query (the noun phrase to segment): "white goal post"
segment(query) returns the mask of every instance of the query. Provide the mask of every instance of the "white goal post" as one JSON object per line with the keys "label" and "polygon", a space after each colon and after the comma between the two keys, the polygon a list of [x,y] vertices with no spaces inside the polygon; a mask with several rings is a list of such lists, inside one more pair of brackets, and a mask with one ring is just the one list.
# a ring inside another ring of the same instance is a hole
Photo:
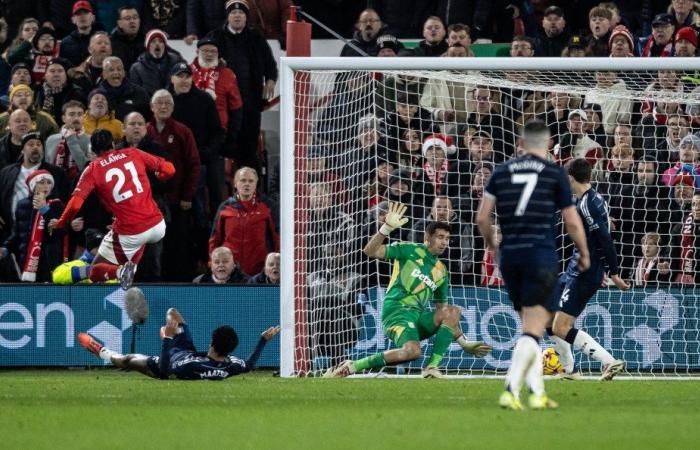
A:
{"label": "white goal post", "polygon": [[[627,361],[629,374],[636,376],[690,378],[700,373],[700,288],[693,250],[700,247],[700,199],[695,220],[693,195],[700,187],[700,137],[683,139],[700,129],[700,58],[282,58],[280,70],[281,114],[281,373],[282,377],[317,375],[331,364],[388,349],[390,344],[381,331],[381,308],[390,268],[367,260],[359,250],[375,230],[384,200],[411,198],[410,222],[396,239],[421,240],[423,226],[440,212],[441,198],[449,203],[450,222],[459,230],[458,249],[443,256],[452,274],[450,301],[462,309],[462,328],[469,339],[485,340],[495,348],[489,357],[477,361],[452,344],[442,363],[448,373],[460,375],[500,375],[507,367],[520,323],[512,312],[496,268],[474,232],[473,205],[494,165],[518,153],[519,124],[531,117],[543,118],[552,130],[551,158],[562,163],[573,157],[584,157],[594,165],[595,185],[608,202],[623,276],[637,285],[625,294],[611,286],[600,289],[577,322],[617,357]],[[600,365],[576,354],[577,365],[585,375],[598,371]],[[560,235],[562,271],[571,252],[570,243]],[[396,374],[414,371],[424,360],[396,368]],[[655,175],[653,183],[641,181],[645,166]],[[698,146],[686,151],[681,142]]]}

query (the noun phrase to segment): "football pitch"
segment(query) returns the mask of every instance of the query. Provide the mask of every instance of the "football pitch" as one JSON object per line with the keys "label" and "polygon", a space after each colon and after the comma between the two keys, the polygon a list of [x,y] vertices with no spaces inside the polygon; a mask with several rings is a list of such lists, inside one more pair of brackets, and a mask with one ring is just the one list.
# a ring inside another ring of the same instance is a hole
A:
{"label": "football pitch", "polygon": [[445,380],[399,379],[280,379],[265,371],[219,382],[156,381],[138,374],[109,370],[84,370],[0,371],[0,449],[104,449],[121,448],[173,449],[241,448],[262,449],[415,448],[428,449],[561,448],[698,449],[700,413],[698,381],[646,381],[616,380],[608,384],[595,381],[547,381],[548,394],[562,404],[559,410],[511,412],[496,407],[502,381],[491,379]]}

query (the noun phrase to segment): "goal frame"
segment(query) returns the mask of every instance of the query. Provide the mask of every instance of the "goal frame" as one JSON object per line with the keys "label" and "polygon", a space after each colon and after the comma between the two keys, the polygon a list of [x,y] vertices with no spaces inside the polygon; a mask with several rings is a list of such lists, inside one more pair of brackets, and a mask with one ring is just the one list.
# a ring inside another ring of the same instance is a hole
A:
{"label": "goal frame", "polygon": [[294,90],[296,71],[315,70],[392,71],[417,70],[483,70],[614,71],[652,71],[665,70],[700,71],[700,58],[643,58],[639,57],[621,58],[519,58],[505,57],[457,58],[430,58],[426,57],[406,58],[322,57],[282,57],[279,71],[281,100],[280,147],[281,180],[280,187],[280,209],[281,265],[280,305],[281,340],[280,351],[280,376],[291,377],[298,375],[296,353],[297,325],[295,321],[295,307],[297,299],[295,292],[295,251],[294,242],[295,220],[295,153],[300,145],[295,142],[295,130],[299,125],[299,118],[295,117],[295,107],[298,97]]}

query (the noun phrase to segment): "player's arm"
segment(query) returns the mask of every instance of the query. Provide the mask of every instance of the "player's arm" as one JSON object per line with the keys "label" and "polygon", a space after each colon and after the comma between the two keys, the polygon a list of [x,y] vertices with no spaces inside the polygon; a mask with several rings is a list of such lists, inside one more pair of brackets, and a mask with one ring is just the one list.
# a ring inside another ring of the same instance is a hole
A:
{"label": "player's arm", "polygon": [[498,251],[498,245],[495,239],[493,228],[492,217],[496,204],[494,196],[487,192],[485,190],[480,203],[477,215],[477,225],[480,233],[488,247],[490,249],[495,253]]}
{"label": "player's arm", "polygon": [[253,371],[261,354],[267,343],[270,340],[280,332],[280,326],[274,326],[269,328],[262,333],[256,346],[248,357],[245,362],[235,363],[228,367],[228,372],[229,376],[232,376]]}
{"label": "player's arm", "polygon": [[565,223],[568,235],[574,243],[579,252],[578,265],[578,269],[583,272],[587,270],[590,266],[590,257],[585,235],[585,232],[580,218],[575,206],[571,205],[561,209],[563,222]]}
{"label": "player's arm", "polygon": [[371,258],[379,258],[384,259],[386,255],[386,247],[383,243],[385,238],[389,236],[391,232],[405,224],[408,220],[408,218],[403,217],[407,208],[404,204],[391,202],[389,206],[384,222],[377,233],[372,237],[363,249],[364,253]]}
{"label": "player's arm", "polygon": [[81,197],[73,195],[71,198],[59,219],[50,219],[48,226],[51,229],[62,229],[66,227],[66,224],[70,223],[75,216],[80,210],[85,200]]}
{"label": "player's arm", "polygon": [[140,158],[148,170],[152,171],[160,181],[165,181],[171,178],[175,173],[175,168],[173,164],[161,157],[149,154],[140,150],[136,149]]}

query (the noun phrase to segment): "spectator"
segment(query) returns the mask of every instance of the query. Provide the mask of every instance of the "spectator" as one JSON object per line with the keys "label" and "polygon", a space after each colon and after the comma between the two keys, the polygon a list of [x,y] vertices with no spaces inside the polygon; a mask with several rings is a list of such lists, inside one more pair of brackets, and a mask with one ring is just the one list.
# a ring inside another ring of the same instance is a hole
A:
{"label": "spectator", "polygon": [[74,260],[58,265],[52,272],[52,277],[51,281],[55,284],[63,285],[82,284],[90,284],[91,282],[87,274],[88,267],[92,264],[102,240],[104,237],[104,232],[96,228],[90,228],[85,231],[85,245],[84,250],[80,257]]}
{"label": "spectator", "polygon": [[669,283],[671,273],[667,262],[660,259],[661,235],[655,232],[650,232],[643,235],[640,242],[641,248],[641,256],[634,265],[632,276],[633,282],[635,287],[658,286],[658,283]]}
{"label": "spectator", "polygon": [[667,116],[665,127],[659,127],[658,133],[663,132],[665,133],[657,138],[655,148],[645,149],[645,154],[656,158],[658,162],[662,165],[662,171],[666,170],[669,166],[675,163],[679,160],[679,149],[681,142],[691,131],[687,115],[673,114]]}
{"label": "spectator", "polygon": [[420,202],[426,205],[432,203],[433,196],[440,195],[444,195],[447,191],[448,174],[450,173],[450,163],[447,157],[448,153],[454,153],[455,149],[451,137],[445,135],[438,134],[426,136],[422,146],[423,161],[420,168],[422,187],[422,192],[417,192],[424,197]]}
{"label": "spectator", "polygon": [[104,92],[97,90],[92,90],[88,96],[88,109],[83,119],[83,128],[85,132],[90,135],[97,129],[101,128],[109,130],[112,134],[115,142],[120,142],[123,138],[123,123],[114,117],[114,112],[110,109],[108,100]]}
{"label": "spectator", "polygon": [[200,160],[194,136],[188,127],[172,118],[175,103],[172,96],[167,90],[158,90],[153,96],[151,102],[153,117],[147,126],[148,134],[167,151],[175,168],[175,174],[169,183],[170,187],[166,195],[170,218],[164,240],[164,270],[167,280],[184,282],[192,278],[195,268],[191,263],[195,261],[194,248],[187,244],[194,232],[193,223],[192,206],[200,176]]}
{"label": "spectator", "polygon": [[112,55],[111,41],[109,35],[103,31],[98,31],[92,35],[88,48],[89,57],[80,65],[72,68],[68,71],[68,76],[86,92],[91,91],[98,83],[103,76],[103,64],[106,59]]}
{"label": "spectator", "polygon": [[172,67],[176,64],[184,61],[181,55],[177,52],[169,48],[167,38],[164,32],[157,29],[149,31],[146,35],[145,40],[146,51],[142,53],[131,67],[129,71],[129,80],[144,89],[149,98],[158,90],[167,88],[170,81],[169,77]]}
{"label": "spectator", "polygon": [[276,252],[272,252],[267,254],[263,271],[257,274],[250,279],[250,284],[262,284],[279,285],[280,281],[280,254]]}
{"label": "spectator", "polygon": [[32,83],[39,83],[43,81],[47,65],[50,59],[59,55],[60,46],[56,39],[56,35],[53,29],[42,27],[34,35],[31,41],[26,40],[21,42],[18,46],[8,51],[7,57],[7,61],[12,67],[19,62],[25,62],[31,67]]}
{"label": "spectator", "polygon": [[[601,170],[602,174],[595,177],[604,180],[598,183],[597,190],[601,195],[605,196],[609,205],[615,203],[612,198],[618,198],[624,186],[632,185],[634,180],[634,152],[630,145],[624,144],[620,144],[611,148],[609,153],[610,159],[606,166]],[[620,219],[621,213],[613,208],[610,212],[610,220],[614,222]],[[604,163],[603,159],[599,163]]]}
{"label": "spectator", "polygon": [[448,195],[454,198],[463,198],[463,189],[472,186],[472,175],[475,169],[485,164],[492,164],[494,160],[493,143],[493,139],[489,133],[483,130],[477,130],[472,133],[465,133],[465,145],[467,148],[467,154],[460,157],[456,169],[450,172],[447,185]]}
{"label": "spectator", "polygon": [[698,173],[700,160],[700,137],[693,134],[688,134],[680,141],[678,154],[679,158],[678,162],[663,172],[662,178],[662,182],[668,186],[672,186],[676,175],[684,171],[694,176],[700,177]]}
{"label": "spectator", "polygon": [[29,197],[30,193],[27,179],[31,174],[40,169],[48,170],[54,178],[54,194],[59,198],[65,198],[67,191],[64,174],[62,170],[44,161],[44,152],[40,137],[36,132],[30,132],[23,136],[22,143],[22,159],[3,168],[0,172],[0,215],[2,219],[2,226],[0,236],[0,241],[5,241],[14,227],[15,212],[20,201]]}
{"label": "spectator", "polygon": [[19,85],[12,88],[9,96],[10,104],[7,112],[0,114],[0,136],[4,136],[7,132],[6,128],[9,118],[9,114],[18,109],[22,109],[28,112],[32,120],[32,127],[41,133],[42,139],[46,139],[50,135],[58,132],[58,126],[52,116],[42,111],[37,111],[33,105],[33,92],[29,86],[25,85]]}
{"label": "spectator", "polygon": [[522,35],[515,35],[512,40],[510,50],[510,57],[530,57],[535,56],[535,42],[530,38],[526,36]]}
{"label": "spectator", "polygon": [[377,38],[376,43],[378,52],[376,56],[379,57],[395,57],[399,55],[399,53],[403,51],[404,47],[403,45],[395,36],[387,34],[383,34]]}
{"label": "spectator", "polygon": [[10,83],[7,90],[0,98],[0,102],[2,103],[2,107],[7,108],[9,101],[9,93],[13,87],[22,84],[29,86],[32,85],[30,68],[28,64],[24,62],[19,62],[12,67],[10,74]]}
{"label": "spectator", "polygon": [[[205,177],[209,195],[209,205],[204,205],[203,191],[199,196],[203,207],[209,206],[210,211],[215,211],[219,206],[225,197],[225,187],[223,161],[221,154],[221,148],[224,138],[223,129],[220,125],[218,113],[214,101],[210,95],[193,86],[193,81],[190,67],[184,61],[175,65],[171,71],[171,92],[173,96],[175,105],[172,117],[186,126],[191,130],[197,144],[201,165],[205,167],[201,177]],[[191,113],[198,110],[198,114]]]}
{"label": "spectator", "polygon": [[183,39],[187,45],[192,45],[194,41],[205,36],[209,32],[219,27],[226,19],[226,13],[224,5],[227,4],[227,0],[188,0],[186,6],[186,30],[187,36]]}
{"label": "spectator", "polygon": [[246,1],[230,0],[226,2],[227,23],[208,34],[218,44],[220,56],[225,60],[236,75],[243,100],[243,114],[241,128],[237,141],[238,154],[237,165],[241,167],[247,165],[257,169],[261,166],[257,156],[257,149],[260,130],[261,113],[266,104],[273,96],[277,78],[277,66],[271,50],[263,36],[255,30],[247,26],[249,11]]}
{"label": "spectator", "polygon": [[680,175],[678,186],[685,185],[683,191],[684,203],[689,204],[682,224],[678,224],[672,233],[671,258],[671,270],[673,274],[673,282],[682,286],[691,286],[700,283],[700,267],[699,263],[700,257],[700,192],[696,191],[692,179]]}
{"label": "spectator", "polygon": [[243,109],[243,104],[236,76],[219,57],[219,49],[216,41],[204,37],[197,42],[197,56],[190,65],[194,86],[208,93],[214,100],[221,124],[226,132],[227,138],[222,150],[222,156],[235,158],[234,144],[240,131]]}
{"label": "spectator", "polygon": [[[117,148],[137,148],[145,152],[172,162],[171,156],[160,143],[156,142],[147,132],[146,121],[141,113],[133,111],[124,117],[124,140],[117,144]],[[164,240],[162,239],[157,242],[146,244],[138,267],[139,269],[135,279],[141,282],[159,282],[163,280]],[[171,178],[167,181],[162,181],[153,173],[148,172],[148,177],[153,199],[166,221],[170,218],[170,213],[166,197],[170,189],[170,182]],[[184,254],[177,260],[182,266],[195,263],[191,258],[185,259],[189,255]],[[186,246],[186,239],[183,243],[183,250]],[[168,231],[166,227],[166,236]]]}
{"label": "spectator", "polygon": [[659,14],[652,20],[652,34],[645,38],[639,39],[639,52],[640,56],[645,57],[653,56],[657,57],[659,56],[664,57],[671,56],[673,51],[673,42],[674,31],[673,18],[668,14]]}
{"label": "spectator", "polygon": [[107,99],[111,109],[113,110],[117,119],[122,120],[130,112],[139,112],[144,117],[150,117],[150,111],[148,107],[149,102],[147,94],[143,88],[127,79],[124,67],[122,61],[117,57],[110,56],[103,61],[103,78],[96,89],[103,93]]}
{"label": "spectator", "polygon": [[58,167],[64,171],[69,182],[73,182],[84,169],[89,161],[90,143],[90,137],[83,131],[82,122],[85,111],[83,104],[72,99],[63,105],[62,127],[59,133],[49,136],[46,142],[45,160]]}
{"label": "spectator", "polygon": [[671,5],[668,10],[669,14],[672,19],[672,23],[676,29],[683,27],[700,27],[700,15],[694,9],[695,3],[691,0],[671,0]]}
{"label": "spectator", "polygon": [[[24,16],[16,30],[16,35],[3,54],[3,58],[7,59],[10,52],[15,50],[24,42],[31,42],[34,36],[40,27],[39,21],[35,18],[31,16]],[[15,34],[9,29],[10,35]]]}
{"label": "spectator", "polygon": [[89,55],[88,49],[91,35],[96,31],[94,27],[95,19],[92,6],[88,0],[78,0],[73,5],[72,10],[71,21],[75,25],[75,29],[67,36],[60,41],[60,56],[70,61],[70,66],[76,66],[81,64]]}
{"label": "spectator", "polygon": [[[195,3],[191,0],[152,0],[144,2],[142,14],[141,30],[150,30],[156,28],[164,30],[170,39],[183,39],[187,33],[187,8],[189,3]],[[141,52],[141,48],[139,48],[135,56]],[[189,41],[187,45],[192,45]]]}
{"label": "spectator", "polygon": [[423,26],[423,30],[422,34],[424,38],[413,50],[413,56],[424,57],[434,57],[441,56],[448,50],[448,44],[445,38],[446,36],[446,31],[445,26],[440,18],[436,16],[429,16],[426,20]]}
{"label": "spectator", "polygon": [[454,286],[461,286],[473,283],[473,259],[474,255],[472,225],[461,221],[459,216],[454,209],[452,202],[448,196],[438,195],[433,199],[429,215],[424,219],[417,221],[409,238],[410,242],[420,243],[424,242],[424,234],[426,226],[430,223],[436,221],[448,223],[451,229],[448,250],[445,256],[450,274],[450,284]]}
{"label": "spectator", "polygon": [[541,57],[560,57],[571,37],[570,31],[568,30],[563,10],[559,7],[554,5],[547,8],[544,12],[542,20],[542,27],[538,32],[537,38],[535,40],[535,49],[534,54]]}
{"label": "spectator", "polygon": [[116,24],[120,8],[126,6],[132,6],[140,9],[142,5],[142,0],[101,0],[96,3],[96,12],[97,20],[106,30],[110,30],[114,28]]}
{"label": "spectator", "polygon": [[36,105],[43,111],[49,114],[58,124],[62,124],[63,108],[64,104],[70,101],[77,101],[84,103],[86,99],[85,95],[81,88],[68,80],[67,75],[67,71],[70,67],[70,62],[64,58],[58,57],[49,61],[46,71],[45,79],[36,95]]}
{"label": "spectator", "polygon": [[[54,187],[53,175],[47,170],[39,169],[27,176],[28,196],[17,202],[13,223],[12,232],[0,249],[0,257],[4,257],[11,253],[16,254],[18,265],[22,268],[21,281],[34,282],[46,282],[51,280],[50,271],[62,261],[62,230],[52,234],[44,231],[49,220],[59,218],[63,210],[63,204],[55,195],[51,195]],[[35,139],[26,146],[36,145],[41,146],[39,135],[35,133]]]}
{"label": "spectator", "polygon": [[402,131],[406,129],[411,129],[420,130],[421,134],[426,134],[439,131],[432,121],[432,114],[427,110],[419,106],[419,96],[416,94],[399,91],[396,96],[396,108],[395,112],[390,113],[386,121],[387,142],[386,144],[388,148],[394,150],[399,149],[399,142]]}
{"label": "spectator", "polygon": [[674,56],[681,57],[692,57],[697,56],[698,38],[697,32],[692,27],[683,27],[678,30],[675,37],[675,41]]}
{"label": "spectator", "polygon": [[26,134],[31,131],[32,123],[31,118],[27,112],[21,109],[17,109],[9,115],[8,124],[8,133],[0,139],[0,170],[8,165],[16,162],[21,157],[22,143],[22,137]]}
{"label": "spectator", "polygon": [[58,38],[62,38],[66,36],[73,30],[74,26],[72,22],[72,11],[75,0],[39,0],[39,14],[34,16],[39,18],[41,23],[54,29]]}
{"label": "spectator", "polygon": [[279,239],[270,207],[266,204],[265,197],[256,195],[256,188],[258,181],[257,173],[252,168],[242,167],[236,171],[234,179],[234,195],[222,203],[214,219],[209,245],[210,250],[223,245],[230,248],[245,273],[257,273],[262,270],[264,263],[264,255],[272,251],[279,251]]}
{"label": "spectator", "polygon": [[388,176],[388,186],[383,198],[391,202],[400,202],[408,207],[405,217],[409,218],[409,223],[401,228],[406,230],[400,234],[401,240],[407,240],[409,232],[413,227],[414,222],[425,218],[425,206],[422,186],[414,180],[412,172],[404,170],[395,169]]}
{"label": "spectator", "polygon": [[237,263],[231,250],[227,246],[222,246],[214,249],[211,253],[211,263],[210,268],[206,273],[194,278],[193,283],[198,284],[245,284],[249,283],[249,279],[247,275],[241,271]]}
{"label": "spectator", "polygon": [[571,95],[567,92],[562,92],[557,91],[550,93],[547,97],[548,101],[544,119],[550,130],[550,134],[554,145],[558,144],[561,136],[568,131],[567,126],[569,111],[580,107],[580,99],[574,95]]}
{"label": "spectator", "polygon": [[447,29],[447,42],[450,48],[456,45],[460,45],[466,49],[468,56],[472,57],[475,56],[471,48],[472,41],[470,33],[471,31],[469,26],[461,23],[451,23]]}
{"label": "spectator", "polygon": [[[139,56],[143,52],[144,46],[144,27],[141,26],[141,19],[138,11],[136,7],[130,5],[120,7],[117,13],[117,25],[111,32],[112,55],[120,58],[126,68],[131,68]],[[154,2],[146,0],[145,5],[152,5]],[[161,28],[156,26],[145,28],[148,29]],[[177,2],[172,2],[173,7],[176,8]]]}
{"label": "spectator", "polygon": [[616,25],[611,34],[609,42],[610,57],[634,57],[634,41],[631,32],[623,25]]}
{"label": "spectator", "polygon": [[601,122],[604,129],[604,133],[608,135],[612,135],[617,124],[622,123],[631,123],[631,118],[633,106],[632,100],[629,99],[629,91],[624,80],[618,77],[616,72],[610,71],[596,71],[595,76],[596,84],[593,90],[588,93],[584,100],[584,104],[595,104],[600,105],[602,114]]}
{"label": "spectator", "polygon": [[504,135],[504,117],[499,110],[500,104],[497,92],[493,92],[488,86],[477,86],[473,92],[473,98],[475,105],[474,112],[470,113],[467,119],[467,125],[471,126],[489,133],[494,141],[494,150],[496,153],[496,158],[499,162],[513,154],[514,148],[510,141],[506,142]]}
{"label": "spectator", "polygon": [[566,46],[562,51],[561,56],[564,57],[583,57],[587,56],[588,49],[586,45],[584,38],[578,35],[573,35],[569,40]]}
{"label": "spectator", "polygon": [[589,120],[586,112],[580,109],[576,109],[569,112],[567,126],[567,132],[561,136],[559,144],[554,146],[554,158],[560,164],[564,164],[573,158],[585,158],[591,165],[595,165],[596,162],[603,157],[603,152],[601,146],[593,139],[588,134],[584,129],[584,124]]}
{"label": "spectator", "polygon": [[286,24],[290,17],[290,9],[293,5],[291,0],[257,0],[248,3],[249,11],[249,25],[261,32],[266,39],[272,39],[280,41],[281,48],[285,50],[286,36]]}
{"label": "spectator", "polygon": [[40,16],[40,0],[5,0],[0,6],[0,17],[4,23],[4,27],[6,31],[7,36],[13,36],[21,32],[23,26],[26,22],[26,18],[30,18],[38,23],[37,19],[33,19]]}
{"label": "spectator", "polygon": [[425,0],[368,0],[367,7],[372,9],[386,21],[387,32],[399,38],[416,38],[419,34],[420,27],[431,14],[433,14],[435,6],[433,1]]}
{"label": "spectator", "polygon": [[601,6],[596,6],[589,11],[589,23],[591,34],[588,38],[588,43],[587,50],[591,56],[605,57],[609,56],[609,43],[612,32],[612,14],[610,10]]}

